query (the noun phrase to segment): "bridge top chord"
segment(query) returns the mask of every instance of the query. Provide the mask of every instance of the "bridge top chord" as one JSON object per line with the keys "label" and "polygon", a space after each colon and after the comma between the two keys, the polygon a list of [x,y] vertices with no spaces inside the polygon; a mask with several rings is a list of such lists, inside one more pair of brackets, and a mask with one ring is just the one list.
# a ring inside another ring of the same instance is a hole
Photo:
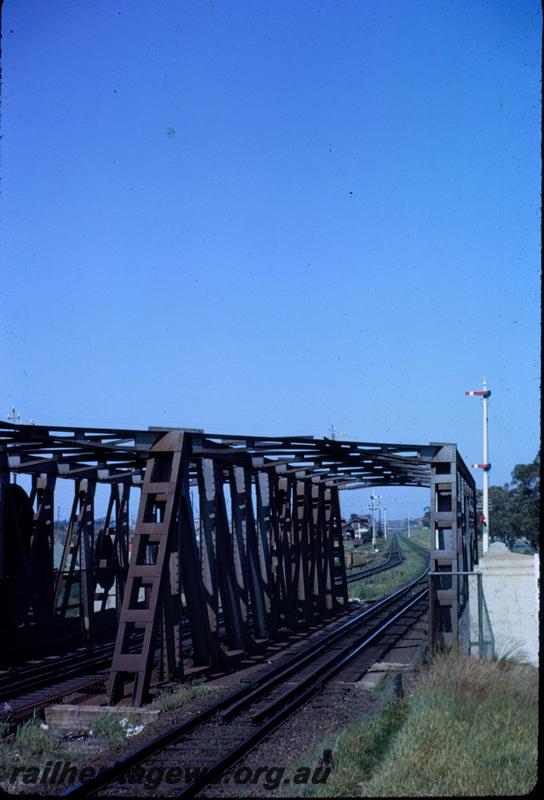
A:
{"label": "bridge top chord", "polygon": [[199,429],[152,427],[142,430],[16,424],[0,420],[0,451],[4,450],[9,471],[31,474],[47,474],[67,478],[88,478],[102,483],[123,482],[142,485],[150,449],[166,431],[180,430],[188,443],[188,456],[191,462],[190,479],[192,485],[197,483],[197,463],[203,458],[211,458],[228,466],[234,465],[331,486],[348,489],[390,485],[429,486],[431,481],[430,464],[442,443],[414,444],[349,441],[309,436],[270,436],[209,433]]}

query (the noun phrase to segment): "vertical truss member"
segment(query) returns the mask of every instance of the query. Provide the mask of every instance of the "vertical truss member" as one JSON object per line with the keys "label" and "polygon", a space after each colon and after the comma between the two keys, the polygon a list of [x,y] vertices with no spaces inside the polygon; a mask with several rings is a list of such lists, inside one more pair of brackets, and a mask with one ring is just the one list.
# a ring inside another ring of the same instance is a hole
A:
{"label": "vertical truss member", "polygon": [[72,508],[55,588],[54,601],[54,613],[58,619],[65,619],[72,608],[79,607],[83,634],[85,639],[90,639],[94,592],[93,567],[94,533],[94,499],[96,482],[87,478],[83,478],[75,481]]}
{"label": "vertical truss member", "polygon": [[178,551],[175,535],[182,476],[182,459],[187,445],[182,431],[170,431],[151,447],[144,478],[132,551],[112,664],[109,686],[110,703],[114,703],[123,697],[124,683],[133,675],[132,703],[140,706],[148,694],[154,655],[156,639],[161,622],[163,629],[163,657],[166,661],[166,670],[169,678],[181,678],[183,667],[181,655],[181,588],[179,584]]}

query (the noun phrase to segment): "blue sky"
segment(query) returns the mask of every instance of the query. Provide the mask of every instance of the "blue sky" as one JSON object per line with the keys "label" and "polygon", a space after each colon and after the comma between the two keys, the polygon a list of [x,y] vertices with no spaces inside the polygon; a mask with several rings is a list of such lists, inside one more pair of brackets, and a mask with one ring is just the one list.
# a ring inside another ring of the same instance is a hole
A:
{"label": "blue sky", "polygon": [[[468,464],[481,460],[481,407],[462,392],[479,387],[484,372],[493,392],[490,404],[491,483],[506,482],[515,463],[533,459],[539,442],[540,42],[540,5],[527,0],[302,2],[237,2],[6,0],[3,10],[0,411],[4,419],[14,403],[25,419],[41,423],[126,426],[174,425],[224,432],[325,435],[332,423],[343,438],[400,442],[455,441]],[[390,516],[420,512],[427,494],[388,491]],[[343,507],[347,513],[368,505],[367,493],[349,493]]]}

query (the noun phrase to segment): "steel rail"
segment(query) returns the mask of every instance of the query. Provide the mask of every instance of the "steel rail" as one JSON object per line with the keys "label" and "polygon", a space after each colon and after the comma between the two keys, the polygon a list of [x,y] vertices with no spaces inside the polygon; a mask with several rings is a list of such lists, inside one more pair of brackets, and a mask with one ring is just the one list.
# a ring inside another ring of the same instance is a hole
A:
{"label": "steel rail", "polygon": [[[299,684],[289,689],[271,705],[252,717],[253,722],[265,721],[248,737],[209,767],[184,789],[175,793],[176,797],[188,798],[193,797],[216,778],[237,762],[257,744],[296,712],[331,679],[380,636],[395,622],[428,594],[428,588],[424,588],[400,610],[389,618],[360,643],[335,656]],[[275,707],[276,712],[269,716]],[[302,686],[303,692],[299,693]]]}
{"label": "steel rail", "polygon": [[[346,576],[346,583],[352,583],[364,579],[380,572],[385,571],[399,565],[405,558],[396,536],[391,542],[386,560],[380,564],[372,567],[372,566]],[[393,543],[396,542],[396,552],[393,552]]]}
{"label": "steel rail", "polygon": [[[66,653],[60,653],[50,657],[45,656],[49,662],[16,667],[0,677],[0,701],[15,699],[20,694],[44,687],[53,683],[59,678],[67,678],[85,674],[92,669],[98,669],[103,666],[109,666],[112,658],[115,645],[115,639],[100,643],[90,643],[81,653],[77,650]],[[182,634],[184,638],[184,644],[191,645],[190,626],[189,620],[184,619],[182,623]],[[135,638],[130,650],[136,652],[143,634]],[[221,627],[224,623],[223,614],[219,613],[218,622]]]}
{"label": "steel rail", "polygon": [[[263,691],[273,688],[307,663],[312,653],[314,658],[340,639],[347,633],[355,629],[377,612],[383,610],[408,593],[424,579],[428,572],[427,567],[421,574],[385,597],[379,599],[355,617],[342,624],[300,652],[286,658],[262,675],[256,677],[240,688],[194,715],[184,722],[167,731],[126,756],[120,758],[100,770],[95,776],[64,791],[60,796],[75,798],[91,796],[131,768],[164,749],[218,715],[228,711],[237,702],[240,709],[245,708],[256,698],[254,692],[262,687]],[[365,648],[398,619],[399,614],[395,614],[376,628],[364,641]],[[417,594],[417,601],[412,597],[403,608],[403,614],[427,593],[427,586]],[[270,723],[268,720],[259,730],[262,738],[268,732]],[[315,691],[321,686],[325,678],[320,675],[320,682]],[[359,643],[353,657],[361,652]],[[206,783],[212,778],[207,777]]]}
{"label": "steel rail", "polygon": [[0,693],[0,701],[13,701],[25,693],[44,688],[57,682],[87,674],[102,667],[107,668],[113,656],[113,646],[103,654],[85,658],[73,663],[64,664],[46,665],[48,669],[41,674],[25,678],[11,684],[5,684]]}
{"label": "steel rail", "polygon": [[[0,702],[15,701],[23,695],[49,687],[53,690],[56,684],[79,677],[86,677],[96,671],[96,679],[85,681],[77,689],[88,687],[96,683],[102,683],[107,679],[109,672],[104,676],[100,670],[109,668],[113,657],[115,641],[109,641],[100,645],[96,644],[87,652],[68,654],[68,659],[62,654],[54,657],[49,663],[42,663],[26,668],[16,668],[15,674],[3,676],[0,680]],[[12,711],[0,712],[0,721],[20,719],[21,713],[33,708],[38,709],[53,700],[58,695],[54,693],[44,701],[38,700],[35,704],[30,700],[26,706],[14,707]],[[141,636],[136,638],[129,651],[137,652]],[[182,623],[187,633],[190,624],[186,621]],[[191,643],[190,636],[184,642]],[[218,620],[222,625],[222,614]]]}
{"label": "steel rail", "polygon": [[[106,669],[103,673],[98,672],[87,677],[81,675],[81,680],[71,685],[59,684],[53,692],[42,697],[31,700],[23,705],[16,706],[10,710],[3,713],[0,717],[0,722],[16,727],[27,719],[33,717],[36,712],[64,699],[68,695],[74,693],[86,693],[94,688],[98,691],[99,687],[105,685],[108,678],[109,673]],[[76,677],[70,680],[77,681]]]}
{"label": "steel rail", "polygon": [[8,670],[7,674],[0,678],[0,700],[13,699],[18,695],[29,690],[40,688],[50,681],[76,670],[96,666],[100,666],[102,662],[107,663],[113,654],[114,640],[90,646],[85,650],[58,654],[52,657],[45,657],[47,661]]}

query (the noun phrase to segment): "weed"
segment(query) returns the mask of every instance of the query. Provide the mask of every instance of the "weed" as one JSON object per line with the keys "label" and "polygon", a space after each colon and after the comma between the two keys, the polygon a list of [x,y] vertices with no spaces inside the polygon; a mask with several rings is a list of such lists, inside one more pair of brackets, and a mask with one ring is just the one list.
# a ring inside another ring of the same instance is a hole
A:
{"label": "weed", "polygon": [[[97,736],[105,740],[110,744],[114,745],[124,740],[126,735],[124,727],[120,724],[121,720],[118,715],[109,712],[95,720],[92,726],[92,733]],[[134,715],[130,714],[127,717],[130,724],[134,724],[135,720]]]}
{"label": "weed", "polygon": [[35,716],[19,726],[14,734],[5,737],[0,740],[0,778],[5,779],[15,766],[33,766],[38,756],[40,762],[48,760],[61,759],[67,756],[63,748],[63,743],[59,737],[45,726],[41,718]]}
{"label": "weed", "polygon": [[174,689],[167,689],[159,696],[158,700],[159,708],[163,711],[170,711],[181,707],[194,699],[214,690],[214,689],[201,681],[194,681],[193,683],[183,684],[179,687]]}
{"label": "weed", "polygon": [[56,755],[62,747],[62,743],[56,734],[43,727],[43,721],[35,715],[32,719],[28,720],[18,727],[15,736],[15,744],[22,758],[28,756],[48,754]]}

